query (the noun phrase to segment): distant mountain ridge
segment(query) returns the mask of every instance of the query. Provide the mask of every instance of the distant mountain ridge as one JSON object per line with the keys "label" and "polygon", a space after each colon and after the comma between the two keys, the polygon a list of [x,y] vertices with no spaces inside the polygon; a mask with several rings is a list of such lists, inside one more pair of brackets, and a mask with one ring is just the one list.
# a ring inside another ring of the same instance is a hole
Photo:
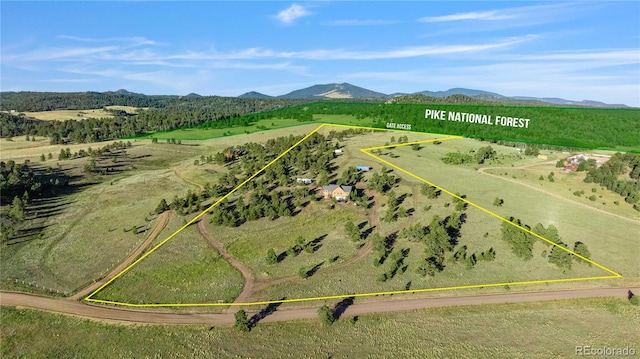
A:
{"label": "distant mountain ridge", "polygon": [[333,83],[329,84],[320,84],[297,90],[292,91],[286,94],[278,96],[271,96],[253,91],[237,96],[241,98],[272,98],[295,99],[392,99],[401,96],[422,95],[435,98],[443,98],[454,95],[463,95],[484,101],[508,103],[520,103],[525,102],[554,104],[557,105],[571,105],[589,107],[628,107],[627,105],[621,104],[609,104],[597,101],[587,100],[577,101],[558,98],[542,98],[522,96],[506,96],[496,93],[482,90],[462,88],[454,88],[444,91],[428,91],[428,90],[412,93],[400,93],[386,94],[357,86],[347,83]]}
{"label": "distant mountain ridge", "polygon": [[298,90],[296,90],[284,95],[278,96],[278,98],[285,98],[289,99],[298,98],[316,98],[339,99],[353,98],[357,99],[374,98],[388,98],[389,96],[383,93],[377,92],[346,83],[337,84],[336,82],[331,84],[321,84]]}

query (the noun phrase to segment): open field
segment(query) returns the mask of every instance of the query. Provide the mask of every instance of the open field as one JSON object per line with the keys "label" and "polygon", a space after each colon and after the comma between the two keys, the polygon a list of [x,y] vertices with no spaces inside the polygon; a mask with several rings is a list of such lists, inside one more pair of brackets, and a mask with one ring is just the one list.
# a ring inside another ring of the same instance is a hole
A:
{"label": "open field", "polygon": [[[467,218],[461,230],[458,246],[466,246],[468,253],[478,254],[491,248],[498,253],[494,262],[479,262],[473,270],[466,269],[464,263],[447,262],[445,270],[434,277],[420,277],[415,270],[423,255],[423,244],[396,239],[390,253],[405,251],[404,268],[387,281],[381,282],[375,279],[389,270],[391,260],[378,267],[373,267],[374,254],[365,253],[355,261],[348,261],[356,252],[356,246],[342,233],[344,220],[350,218],[356,223],[366,222],[370,217],[364,216],[355,221],[359,208],[343,204],[330,211],[321,203],[312,203],[297,216],[273,221],[266,219],[249,222],[237,228],[219,227],[206,223],[209,232],[226,247],[229,252],[253,271],[257,281],[255,290],[250,298],[255,301],[408,289],[435,288],[498,283],[607,276],[607,272],[595,266],[574,262],[571,270],[562,270],[548,263],[545,255],[551,248],[540,241],[534,245],[533,258],[524,262],[512,254],[509,246],[500,239],[500,220],[472,207],[466,209]],[[388,160],[390,164],[381,164],[358,149],[390,141],[389,137],[401,135],[394,132],[375,132],[370,134],[356,136],[342,140],[343,152],[335,161],[339,173],[346,167],[359,164],[372,165],[377,172],[381,167],[408,161],[403,166],[437,184],[445,183],[444,188],[467,196],[469,200],[506,217],[513,215],[531,226],[541,222],[545,227],[552,223],[558,227],[562,240],[570,245],[579,240],[588,245],[593,260],[614,270],[632,273],[627,282],[633,284],[633,275],[639,268],[630,258],[625,258],[621,268],[614,256],[604,255],[591,247],[594,239],[584,233],[566,233],[563,226],[556,221],[550,221],[548,216],[528,217],[522,207],[506,205],[509,197],[497,194],[506,201],[503,207],[491,207],[497,193],[487,194],[488,189],[503,187],[500,180],[477,173],[473,166],[444,165],[440,159],[445,153],[453,151],[467,152],[483,145],[480,141],[459,139],[436,144],[426,143],[417,151],[404,147],[382,150],[381,159]],[[379,223],[376,230],[386,237],[416,222],[426,226],[434,214],[444,218],[453,212],[452,198],[444,193],[437,199],[429,200],[420,193],[420,182],[396,169],[391,173],[403,179],[394,191],[404,199],[402,205],[413,210],[411,217],[388,223]],[[273,247],[282,257],[298,236],[302,236],[305,242],[319,238],[320,246],[316,253],[310,254],[303,252],[274,265],[265,264],[266,251]],[[501,166],[535,164],[537,159],[523,157],[510,147],[494,146],[500,156],[489,164]],[[189,173],[201,183],[203,170],[192,171],[202,166],[189,166],[185,160],[182,173]],[[302,279],[295,275],[302,268],[315,267],[310,278]],[[408,133],[409,141],[432,139],[438,136]],[[621,240],[633,238],[631,234],[635,229],[625,226],[618,235]],[[473,188],[457,186],[469,183],[469,177],[477,176],[485,181],[474,182]],[[379,206],[372,218],[384,216],[385,208]],[[531,211],[538,207],[529,200],[527,210]],[[119,300],[104,294],[99,299]],[[321,131],[325,133],[338,128],[329,127]],[[571,203],[563,203],[569,212]],[[542,198],[553,203],[558,199]],[[375,198],[383,204],[386,198]],[[574,283],[560,285],[573,287]],[[218,171],[224,171],[223,167],[217,166]],[[589,228],[588,222],[580,223]],[[174,240],[179,240],[180,234]]]}
{"label": "open field", "polygon": [[[180,234],[146,258],[112,284],[96,295],[96,299],[106,299],[123,302],[138,303],[170,302],[175,303],[204,303],[221,301],[232,302],[242,289],[243,281],[239,272],[232,267],[214,250],[208,246],[206,240],[199,235],[195,224],[183,230]],[[182,218],[174,214],[173,218],[158,238],[162,240],[182,226]]]}
{"label": "open field", "polygon": [[[43,153],[47,160],[43,164],[52,166],[59,162],[58,157],[60,150],[66,150],[68,147],[72,153],[76,152],[82,149],[86,151],[89,147],[96,149],[118,141],[112,141],[96,142],[88,144],[84,143],[76,144],[66,144],[51,145],[48,138],[36,136],[36,141],[25,141],[25,137],[13,138],[10,142],[5,138],[0,139],[0,160],[3,161],[13,160],[17,162],[23,162],[26,160],[33,162],[40,162],[40,157]],[[47,157],[50,152],[52,156],[52,160]]]}
{"label": "open field", "polygon": [[[37,203],[39,210],[47,213],[47,221],[41,225],[45,227],[40,237],[25,242],[8,246],[2,250],[2,277],[35,282],[44,287],[57,289],[63,292],[72,292],[105,274],[145,239],[147,230],[156,225],[150,214],[166,192],[181,192],[183,185],[170,170],[156,170],[116,178],[109,182],[99,184],[65,197],[63,201]],[[142,233],[133,234],[131,230],[134,226]]]}
{"label": "open field", "polygon": [[[98,175],[74,181],[55,197],[36,200],[27,208],[28,216],[27,230],[33,234],[2,247],[2,286],[12,288],[16,287],[31,290],[46,288],[46,292],[72,293],[105,274],[144,241],[147,229],[154,227],[156,222],[151,214],[161,198],[170,198],[166,193],[181,195],[186,192],[184,182],[170,169],[172,165],[190,157],[189,153],[160,151],[151,151],[152,145],[139,142],[127,149],[128,157],[119,156],[117,161],[99,160],[102,164],[116,169],[108,175]],[[91,159],[87,157],[78,159],[55,161],[65,171],[73,176],[83,176],[82,167]],[[73,145],[75,151],[93,146],[97,148],[108,143]],[[140,233],[135,235],[131,232],[134,225]],[[47,162],[37,162],[36,166],[46,166]],[[27,151],[40,151],[39,147]]]}
{"label": "open field", "polygon": [[[203,154],[210,155],[233,143],[230,138],[222,138],[211,142],[206,140],[191,144],[175,145],[132,140],[134,146],[127,149],[128,158],[119,158],[118,163],[104,162],[108,166],[123,165],[123,172],[81,180],[73,183],[67,191],[55,197],[36,201],[27,208],[28,230],[35,233],[2,248],[1,254],[2,272],[0,276],[2,287],[49,293],[69,294],[105,274],[125,257],[144,240],[145,234],[131,234],[131,228],[135,225],[141,230],[155,227],[156,220],[149,222],[144,220],[153,218],[150,214],[162,198],[170,201],[174,195],[183,196],[190,187],[193,191],[199,187],[185,182],[191,175],[199,183],[213,182],[216,178],[204,169],[209,168],[221,170],[214,165],[194,166],[192,162]],[[68,147],[73,152],[101,147],[113,142],[50,146],[48,139],[38,138],[36,142],[26,141],[21,137],[12,140],[0,139],[2,161],[13,159],[19,162],[31,158],[36,166],[59,166],[74,176],[82,175],[82,167],[89,161],[90,157],[57,161],[59,150]],[[257,132],[253,135],[233,137],[237,140],[265,140],[269,137]],[[54,159],[39,163],[39,154],[53,152]],[[291,130],[276,130],[272,133],[288,134]],[[176,167],[185,171],[178,177],[175,172]],[[302,128],[298,131],[303,134],[307,129]],[[30,220],[35,214],[39,218]],[[166,238],[161,236],[156,241]]]}
{"label": "open field", "polygon": [[133,114],[137,113],[140,109],[149,109],[147,108],[139,108],[131,106],[121,106],[113,105],[111,106],[105,106],[106,109],[110,110],[114,110],[125,111],[126,113]]}
{"label": "open field", "polygon": [[102,109],[89,109],[85,110],[58,110],[34,112],[24,112],[25,116],[31,118],[48,121],[53,120],[61,121],[70,120],[81,120],[85,118],[112,118],[113,116],[111,113]]}
{"label": "open field", "polygon": [[329,115],[323,114],[313,116],[313,121],[307,121],[301,122],[295,119],[283,118],[276,118],[256,121],[250,125],[246,126],[239,125],[228,128],[205,128],[201,126],[197,126],[192,128],[183,128],[174,130],[157,132],[139,137],[142,139],[147,139],[156,138],[160,140],[170,139],[183,140],[205,140],[214,139],[222,137],[234,137],[240,135],[252,134],[253,133],[288,128],[294,129],[295,127],[309,125],[316,125],[314,127],[322,123],[363,126],[372,126],[373,120],[368,118],[364,119],[357,119],[353,116],[349,115]]}
{"label": "open field", "polygon": [[261,120],[247,126],[236,126],[229,128],[184,128],[163,132],[159,132],[139,137],[148,139],[155,138],[162,140],[166,139],[187,140],[203,140],[221,137],[227,137],[248,134],[268,130],[272,130],[306,125],[309,122],[302,122],[292,119],[272,119],[268,120]]}
{"label": "open field", "polygon": [[128,106],[106,106],[105,109],[92,109],[74,110],[56,110],[32,112],[20,112],[28,118],[32,118],[47,121],[57,120],[55,121],[80,120],[87,118],[113,118],[113,114],[111,112],[104,110],[115,110],[124,111],[129,114],[134,114],[138,112],[139,108]]}
{"label": "open field", "polygon": [[359,316],[353,325],[348,318],[343,318],[327,329],[317,320],[280,323],[259,323],[249,334],[224,326],[207,326],[113,325],[31,310],[2,307],[0,352],[3,357],[104,357],[105,353],[115,357],[194,356],[212,357],[267,358],[280,358],[286,353],[293,357],[327,358],[357,357],[384,358],[392,356],[413,357],[452,357],[505,358],[523,357],[530,358],[569,357],[575,355],[575,345],[589,345],[595,348],[632,348],[638,351],[640,308],[620,299],[582,299],[533,303],[485,305],[479,306],[439,308],[384,314],[369,314]]}
{"label": "open field", "polygon": [[[441,184],[450,191],[466,194],[469,200],[483,207],[488,208],[505,217],[513,216],[532,226],[539,222],[546,226],[552,224],[557,227],[562,240],[568,244],[578,240],[587,244],[593,260],[622,274],[624,282],[637,283],[640,273],[640,265],[637,261],[637,253],[632,248],[637,245],[637,234],[640,230],[640,222],[633,220],[632,212],[626,212],[631,221],[586,208],[571,200],[563,200],[529,189],[521,184],[501,180],[479,173],[471,166],[444,165],[440,159],[445,153],[457,150],[463,152],[470,147],[479,147],[483,144],[473,140],[460,139],[443,143],[437,146],[431,145],[425,147],[419,155],[408,148],[398,148],[394,151],[399,157],[390,161],[400,167],[411,169],[413,173],[436,184]],[[491,205],[496,197],[504,199],[504,203],[500,208]],[[438,167],[437,171],[429,170]],[[499,151],[499,146],[493,146]]]}
{"label": "open field", "polygon": [[[385,214],[386,197],[370,193],[378,204],[373,214],[348,204],[329,210],[324,202],[311,202],[298,216],[271,221],[266,219],[249,222],[237,228],[217,227],[207,223],[208,232],[223,244],[232,255],[251,269],[257,281],[250,300],[267,300],[360,292],[428,288],[515,281],[599,276],[608,274],[596,267],[574,262],[572,269],[564,273],[541,256],[551,249],[540,243],[534,245],[534,258],[526,263],[512,255],[509,246],[499,238],[500,221],[469,206],[467,216],[457,248],[465,245],[469,253],[479,253],[493,248],[497,254],[495,262],[479,262],[473,270],[466,270],[464,263],[447,262],[445,270],[434,277],[420,277],[415,270],[423,257],[424,245],[404,239],[396,240],[389,254],[407,250],[403,268],[387,281],[380,282],[375,279],[389,270],[394,261],[388,260],[377,268],[373,266],[374,254],[367,243],[362,250],[344,236],[344,220],[350,219],[367,227]],[[11,270],[3,272],[3,278],[24,280],[71,293],[108,270],[145,238],[122,231],[136,225],[141,229],[154,226],[146,220],[161,198],[170,200],[209,182],[215,182],[228,168],[215,164],[195,165],[194,160],[214,154],[226,147],[248,142],[263,142],[277,136],[308,133],[318,125],[307,123],[296,127],[200,141],[184,141],[182,145],[153,144],[148,140],[132,140],[134,146],[126,151],[135,161],[132,172],[122,173],[101,184],[93,185],[75,194],[44,224],[43,237],[4,251],[3,256],[11,260]],[[466,153],[488,144],[477,140],[459,139],[444,141],[440,144],[423,143],[417,151],[406,146],[381,150],[377,156],[390,163],[384,164],[362,152],[361,148],[378,146],[404,135],[411,141],[434,139],[442,136],[404,132],[377,131],[342,139],[343,152],[334,161],[339,176],[347,166],[370,165],[377,171],[397,165],[448,190],[465,195],[467,199],[504,217],[515,216],[531,226],[540,223],[558,227],[561,239],[571,247],[576,240],[586,243],[594,261],[622,274],[624,278],[616,280],[630,286],[638,283],[640,269],[633,255],[634,236],[640,229],[631,211],[614,213],[627,219],[606,214],[612,205],[592,209],[578,205],[575,201],[589,202],[584,198],[557,198],[502,179],[478,172],[479,165],[446,165],[440,160],[448,152]],[[391,174],[402,179],[394,191],[403,198],[402,206],[413,211],[411,216],[391,223],[377,221],[375,230],[385,237],[416,223],[426,226],[434,215],[444,218],[454,212],[451,197],[445,194],[436,199],[428,199],[420,193],[420,182],[394,168]],[[537,170],[543,160],[522,156],[513,148],[493,145],[499,157],[482,167],[506,167],[509,177],[519,171]],[[282,255],[300,234],[306,242],[319,238],[317,252],[287,257],[277,265],[266,265],[266,251],[271,248]],[[21,139],[15,139],[12,156],[24,150],[39,154],[42,150]],[[134,280],[152,277],[168,260],[165,254]],[[611,281],[553,284],[560,287],[581,287],[591,285],[616,285]],[[240,288],[234,284],[223,290],[226,302]],[[195,298],[207,284],[200,281],[186,298]],[[81,167],[86,158],[60,162],[64,166]],[[300,268],[314,268],[312,275],[306,279],[298,278]],[[85,260],[96,250],[104,255],[91,263]],[[344,128],[329,126],[320,131],[326,135]],[[147,296],[139,301],[164,302],[162,298]],[[505,201],[501,208],[491,205],[497,196]],[[181,235],[199,237],[195,230],[191,234],[181,233],[171,241],[179,241]],[[156,239],[156,244],[172,233],[167,230]],[[118,300],[124,300],[131,294],[120,290]],[[198,257],[192,264],[196,267],[207,259]],[[332,121],[359,121],[345,116]],[[523,171],[522,180],[538,181],[532,176],[524,177]],[[563,185],[563,180],[542,185]],[[95,203],[100,203],[98,210],[88,210]],[[224,274],[229,267],[213,271]],[[363,180],[369,180],[372,173],[366,173]],[[73,145],[85,150],[89,145]],[[622,202],[617,209],[624,209],[627,204]],[[117,223],[116,228],[101,223]],[[179,217],[188,220],[196,214]],[[551,159],[559,154],[546,153]],[[173,282],[170,286],[179,287],[181,283]]]}
{"label": "open field", "polygon": [[[568,200],[598,209],[633,219],[640,219],[640,212],[636,211],[631,204],[625,202],[624,198],[614,192],[608,190],[598,184],[584,182],[585,173],[573,172],[565,173],[563,169],[555,167],[555,161],[540,161],[542,162],[525,168],[499,168],[487,167],[484,171],[487,173],[500,176],[505,180],[510,180],[514,179],[518,182],[537,187],[538,189],[559,195]],[[550,182],[548,176],[553,172],[554,181]],[[580,197],[573,194],[580,191],[584,192]],[[595,202],[589,199],[593,194],[596,198]],[[539,180],[541,175],[544,180]]]}

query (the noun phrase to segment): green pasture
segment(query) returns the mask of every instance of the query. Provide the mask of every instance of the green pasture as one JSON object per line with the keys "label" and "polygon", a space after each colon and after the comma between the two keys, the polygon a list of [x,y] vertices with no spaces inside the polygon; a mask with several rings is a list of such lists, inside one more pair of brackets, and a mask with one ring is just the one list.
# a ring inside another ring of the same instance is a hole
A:
{"label": "green pasture", "polygon": [[[205,238],[201,237],[197,230],[196,224],[188,227],[118,278],[103,290],[91,298],[130,303],[199,303],[232,302],[242,290],[244,281],[240,273],[227,262],[213,249],[208,244]],[[174,214],[169,224],[159,237],[163,240],[183,225],[182,218]]]}

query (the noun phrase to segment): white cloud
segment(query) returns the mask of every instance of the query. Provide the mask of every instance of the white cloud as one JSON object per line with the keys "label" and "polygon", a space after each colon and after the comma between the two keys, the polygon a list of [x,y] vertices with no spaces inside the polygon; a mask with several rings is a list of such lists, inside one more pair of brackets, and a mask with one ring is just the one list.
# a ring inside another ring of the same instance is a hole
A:
{"label": "white cloud", "polygon": [[155,45],[159,44],[158,42],[141,37],[124,37],[102,38],[91,38],[75,36],[67,35],[61,35],[57,38],[81,42],[87,42],[91,43],[102,42],[110,42],[127,43],[134,46],[149,45]]}
{"label": "white cloud", "polygon": [[307,16],[311,14],[307,9],[300,5],[296,4],[292,4],[291,6],[281,11],[276,15],[276,19],[285,24],[291,24],[298,19],[302,17]]}
{"label": "white cloud", "polygon": [[607,5],[592,3],[550,3],[550,4],[526,6],[506,8],[486,11],[466,12],[437,16],[430,16],[419,18],[418,21],[428,23],[443,23],[461,21],[471,21],[506,25],[509,27],[519,27],[552,22],[557,21],[565,21],[570,18],[577,16],[580,12],[596,10],[601,7]]}
{"label": "white cloud", "polygon": [[476,12],[458,13],[449,15],[430,17],[424,17],[418,20],[424,22],[447,22],[451,21],[472,20],[504,20],[514,18],[514,14],[508,14],[494,10],[495,11]]}
{"label": "white cloud", "polygon": [[336,26],[371,26],[390,25],[400,23],[396,20],[366,19],[347,19],[345,20],[337,20],[327,21],[322,23],[323,25]]}
{"label": "white cloud", "polygon": [[575,51],[559,53],[546,53],[525,56],[507,55],[497,62],[488,58],[476,59],[474,63],[466,63],[458,66],[450,65],[438,66],[427,70],[420,68],[410,68],[397,71],[366,71],[346,73],[341,77],[347,80],[353,79],[364,82],[377,83],[392,83],[395,88],[390,91],[416,92],[426,90],[444,90],[454,87],[472,88],[495,92],[507,96],[559,97],[571,100],[595,100],[610,103],[622,103],[633,106],[640,106],[640,91],[638,66],[640,62],[640,49],[606,49],[601,51]]}
{"label": "white cloud", "polygon": [[8,54],[4,56],[2,60],[9,62],[15,60],[19,62],[28,61],[43,61],[58,60],[73,59],[77,60],[84,57],[88,57],[97,56],[112,51],[117,50],[119,46],[105,46],[101,47],[90,47],[68,48],[45,48],[31,52],[17,55],[18,54]]}
{"label": "white cloud", "polygon": [[124,65],[152,65],[176,67],[192,67],[206,65],[205,61],[217,63],[219,67],[273,68],[301,70],[288,62],[277,64],[258,64],[240,63],[233,65],[230,60],[251,60],[260,61],[277,59],[292,60],[315,60],[319,61],[330,60],[372,60],[399,59],[432,56],[439,56],[472,53],[479,53],[484,51],[505,48],[537,39],[535,34],[518,37],[506,38],[491,42],[471,44],[411,46],[378,50],[320,49],[282,51],[278,50],[261,48],[248,48],[224,52],[214,51],[183,51],[171,52],[166,48],[160,49],[149,46],[133,48],[120,45],[109,46],[54,48],[42,48],[31,52],[18,54],[5,54],[2,62],[20,64],[50,61],[73,62],[92,64],[108,62]]}
{"label": "white cloud", "polygon": [[153,59],[190,60],[219,60],[242,59],[292,59],[315,60],[370,60],[393,59],[471,53],[508,47],[539,38],[532,34],[527,36],[508,38],[499,41],[479,44],[412,46],[392,49],[372,51],[358,51],[342,49],[322,49],[295,51],[280,51],[269,49],[251,48],[224,53],[212,53],[192,52],[165,56],[153,55]]}

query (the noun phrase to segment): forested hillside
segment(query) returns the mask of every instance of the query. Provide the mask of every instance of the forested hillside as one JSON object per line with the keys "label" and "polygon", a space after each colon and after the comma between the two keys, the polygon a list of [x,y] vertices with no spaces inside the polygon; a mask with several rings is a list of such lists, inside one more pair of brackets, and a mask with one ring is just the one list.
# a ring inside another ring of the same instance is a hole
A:
{"label": "forested hillside", "polygon": [[[329,102],[312,102],[308,100],[214,97],[188,97],[148,96],[136,94],[111,92],[105,93],[62,94],[58,93],[2,93],[2,108],[35,110],[39,108],[93,108],[110,105],[120,105],[152,107],[130,115],[122,111],[112,111],[114,118],[104,119],[88,119],[76,121],[41,121],[27,118],[19,113],[0,113],[0,137],[31,135],[51,137],[53,144],[67,141],[90,142],[123,138],[184,127],[213,128],[223,128],[249,125],[261,120],[295,119],[302,122],[316,120],[323,115],[342,115],[356,118],[360,125],[384,128],[390,122],[411,125],[411,130],[493,140],[514,141],[582,148],[606,148],[630,150],[640,149],[640,109],[582,108],[539,106],[500,106],[462,95],[455,95],[445,98],[405,97],[403,101],[425,101],[431,103],[419,104],[333,101]],[[426,119],[424,114],[427,109],[438,111],[479,114],[493,117],[500,116],[529,119],[527,128],[444,120]]]}
{"label": "forested hillside", "polygon": [[59,110],[78,110],[102,108],[106,106],[128,106],[142,108],[165,108],[176,107],[193,110],[212,107],[217,108],[219,112],[225,112],[226,115],[243,114],[309,102],[308,100],[298,100],[268,99],[265,103],[264,99],[242,99],[231,97],[210,96],[206,97],[188,96],[148,96],[143,94],[114,92],[82,92],[70,93],[48,92],[0,92],[0,111],[33,112]]}
{"label": "forested hillside", "polygon": [[[17,111],[13,113],[0,112],[0,137],[9,137],[27,135],[49,136],[54,144],[67,140],[78,142],[91,142],[122,138],[157,131],[189,126],[209,121],[214,121],[306,103],[310,100],[266,99],[244,99],[218,96],[204,97],[148,96],[136,94],[101,93],[6,93],[2,94],[2,108]],[[123,111],[112,111],[114,118],[100,119],[90,118],[77,121],[41,121],[25,117],[19,112],[61,109],[84,109],[99,108],[112,105],[142,107],[152,107],[145,110],[140,110],[135,114],[128,114]]]}
{"label": "forested hillside", "polygon": [[[350,115],[361,121],[360,125],[367,125],[383,128],[390,122],[405,124],[411,124],[411,131],[417,131],[455,135],[493,140],[516,141],[582,148],[615,148],[619,146],[640,148],[640,109],[620,109],[514,106],[493,106],[473,104],[389,104],[330,102],[316,103],[242,117],[231,120],[236,123],[250,123],[263,119],[291,118],[306,122],[314,119],[313,115]],[[490,125],[457,121],[425,119],[425,109],[440,111],[476,114],[530,119],[528,128]],[[198,126],[205,128],[216,124],[204,123]]]}

